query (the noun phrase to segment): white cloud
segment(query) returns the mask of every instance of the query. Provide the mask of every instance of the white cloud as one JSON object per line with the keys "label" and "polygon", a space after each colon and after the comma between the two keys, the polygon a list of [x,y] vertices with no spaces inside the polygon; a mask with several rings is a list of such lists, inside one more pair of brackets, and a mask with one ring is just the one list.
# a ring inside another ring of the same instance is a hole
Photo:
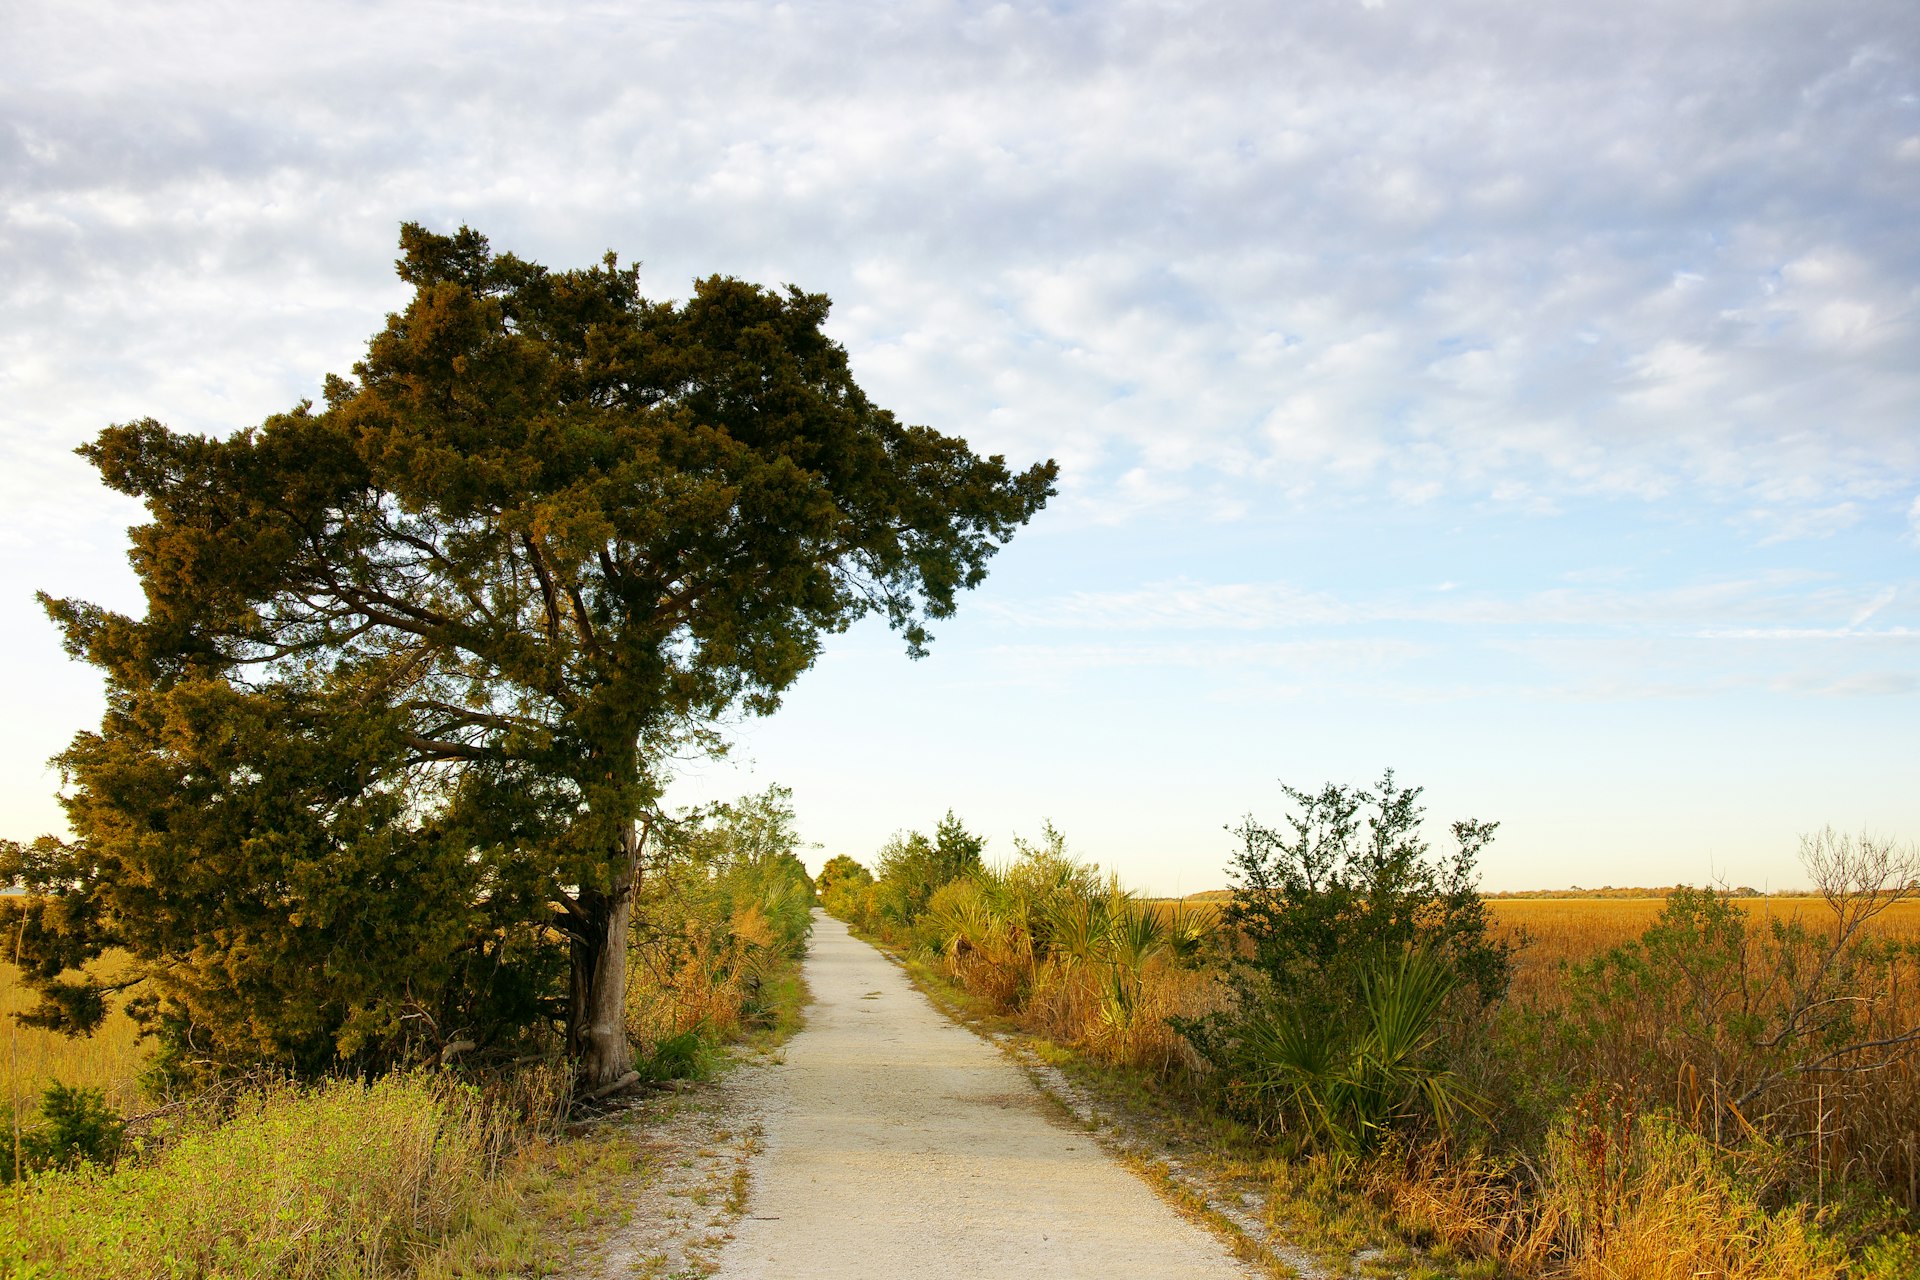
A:
{"label": "white cloud", "polygon": [[[41,586],[138,608],[119,530],[138,515],[69,451],[106,423],[151,414],[184,429],[225,432],[315,393],[405,296],[390,267],[398,222],[478,226],[500,247],[559,268],[620,250],[661,298],[712,271],[828,292],[859,381],[878,403],[1016,460],[1059,458],[1063,491],[915,676],[921,720],[1006,726],[1034,713],[1031,696],[993,708],[991,686],[1099,673],[1053,707],[1045,761],[1015,773],[1051,794],[1096,771],[1086,811],[1121,814],[1117,790],[1169,795],[1166,822],[1218,823],[1163,774],[1176,740],[1201,778],[1285,745],[1262,698],[1338,699],[1299,749],[1364,768],[1421,754],[1440,770],[1503,776],[1519,809],[1554,769],[1615,792],[1662,770],[1718,842],[1730,811],[1757,828],[1803,806],[1901,794],[1902,726],[1874,700],[1913,694],[1920,602],[1905,534],[1920,546],[1920,122],[1920,7],[1907,0],[1512,5],[1505,0],[1015,3],[691,0],[501,4],[10,0],[0,52],[0,557],[15,684],[47,688],[72,675],[28,599]],[[850,661],[786,766],[846,774],[845,811],[871,816],[874,793],[956,783],[966,764],[893,777],[819,765],[873,673]],[[1602,866],[1683,803],[1595,820],[1583,799],[1534,846],[1549,861],[1584,841]],[[22,717],[0,774],[28,779],[99,708],[90,675],[82,701]],[[1110,729],[1115,708],[1171,690],[1138,744]],[[968,643],[997,644],[971,688],[938,702]],[[1594,714],[1538,714],[1542,698],[1599,702]],[[1056,581],[1124,585],[1034,600]],[[1653,714],[1636,701],[1730,700]],[[1471,715],[1425,704],[1494,695]],[[893,699],[860,738],[885,742]]]}
{"label": "white cloud", "polygon": [[1853,625],[1826,628],[1740,628],[1703,630],[1695,634],[1704,639],[1762,640],[1773,641],[1806,640],[1890,640],[1903,642],[1920,639],[1920,630],[1901,626],[1863,631]]}
{"label": "white cloud", "polygon": [[1026,627],[1081,628],[1096,632],[1207,629],[1248,631],[1348,622],[1355,616],[1352,607],[1326,594],[1305,592],[1283,584],[1208,584],[1179,580],[1118,592],[1077,591],[1050,601],[1025,606],[989,605],[989,611],[1005,622]]}
{"label": "white cloud", "polygon": [[[1919,79],[1920,11],[1874,0],[1754,13],[1633,3],[1602,16],[1461,0],[1381,15],[1333,1],[1290,9],[1229,2],[1189,15],[1149,3],[911,7],[666,4],[634,12],[582,4],[533,13],[434,6],[190,6],[163,14],[47,2],[25,7],[0,61],[10,139],[0,139],[0,412],[7,535],[85,517],[103,547],[127,518],[68,451],[102,424],[151,412],[187,429],[228,430],[313,393],[404,295],[387,268],[398,220],[477,224],[501,246],[561,266],[616,248],[644,260],[650,289],[671,296],[711,270],[833,292],[834,326],[875,400],[1013,457],[1057,456],[1066,470],[1051,522],[1065,528],[1167,517],[1228,523],[1275,510],[1351,503],[1441,521],[1464,500],[1546,523],[1591,498],[1709,508],[1766,547],[1805,545],[1881,525],[1918,486],[1920,240],[1906,211],[1920,195],[1920,165],[1888,166],[1915,135],[1894,101]],[[1620,585],[1336,597],[1283,584],[1175,582],[1007,608],[1004,621],[1059,628],[1260,630],[1300,626],[1667,627],[1684,634],[1834,630],[1860,603],[1841,589],[1748,576],[1645,593]]]}
{"label": "white cloud", "polygon": [[1764,547],[1792,541],[1826,538],[1860,523],[1865,514],[1862,504],[1848,501],[1820,507],[1754,508],[1743,513],[1737,522],[1757,532],[1764,532],[1758,544]]}
{"label": "white cloud", "polygon": [[1782,692],[1807,693],[1824,697],[1861,697],[1880,698],[1910,695],[1920,691],[1920,679],[1908,672],[1874,672],[1827,682],[1816,678],[1804,683],[1789,681],[1783,683]]}
{"label": "white cloud", "polygon": [[[117,397],[193,422],[255,420],[345,361],[397,294],[384,269],[400,218],[481,225],[502,245],[557,264],[587,260],[609,245],[645,259],[656,291],[714,269],[834,291],[859,368],[881,400],[998,449],[1070,458],[1091,511],[1223,502],[1218,483],[1304,498],[1387,486],[1412,501],[1523,492],[1544,512],[1576,493],[1751,501],[1785,487],[1809,510],[1879,503],[1917,478],[1916,238],[1905,212],[1920,195],[1920,167],[1883,164],[1909,146],[1920,15],[1894,0],[1752,10],[1631,3],[1605,13],[1460,1],[1377,14],[1345,3],[1086,6],[853,5],[567,5],[531,12],[436,5],[171,7],[163,14],[49,0],[15,7],[1,97],[15,133],[4,162],[7,350],[20,357],[6,430],[72,440]],[[82,379],[109,396],[71,397]]]}
{"label": "white cloud", "polygon": [[1591,584],[1618,579],[1619,574],[1605,572],[1567,575],[1583,585],[1537,590],[1470,590],[1450,581],[1428,588],[1401,591],[1363,590],[1344,595],[1276,582],[1206,583],[1181,578],[1118,591],[1076,591],[1044,601],[987,604],[984,609],[1004,625],[1034,628],[1077,628],[1096,633],[1156,631],[1269,631],[1404,624],[1437,625],[1467,629],[1508,628],[1650,632],[1711,638],[1864,636],[1903,637],[1914,633],[1899,625],[1869,632],[1858,630],[1903,597],[1899,588],[1833,584],[1806,573],[1784,572],[1641,590]]}
{"label": "white cloud", "polygon": [[1859,628],[1899,597],[1899,588],[1889,586],[1882,590],[1850,617],[1847,624],[1849,628]]}
{"label": "white cloud", "polygon": [[1122,668],[1152,667],[1223,672],[1235,678],[1243,674],[1317,676],[1354,672],[1372,673],[1402,664],[1423,654],[1423,647],[1412,642],[1377,638],[1361,638],[1250,644],[1082,644],[997,646],[988,652],[1000,665],[1022,677],[1056,680],[1064,676]]}

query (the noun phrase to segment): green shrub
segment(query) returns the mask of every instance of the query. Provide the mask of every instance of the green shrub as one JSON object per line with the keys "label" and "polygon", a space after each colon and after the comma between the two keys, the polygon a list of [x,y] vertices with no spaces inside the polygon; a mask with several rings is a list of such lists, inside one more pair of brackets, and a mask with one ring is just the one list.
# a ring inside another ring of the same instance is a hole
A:
{"label": "green shrub", "polygon": [[[673,1062],[680,1049],[664,1047],[687,1032],[720,1043],[744,1029],[768,1028],[785,1016],[786,976],[806,952],[816,888],[795,852],[800,846],[788,789],[777,787],[696,813],[661,833],[656,859],[638,894],[631,942],[633,961],[627,1001],[628,1031],[652,1059]],[[642,1074],[654,1069],[640,1062]]]}
{"label": "green shrub", "polygon": [[1867,1247],[1852,1271],[1851,1280],[1908,1280],[1920,1274],[1920,1235],[1902,1234],[1877,1240]]}
{"label": "green shrub", "polygon": [[[55,1168],[71,1168],[84,1164],[111,1165],[119,1153],[125,1128],[100,1089],[70,1088],[56,1081],[45,1089],[39,1105],[39,1122],[30,1124],[22,1118],[19,1133],[18,1166],[23,1173]],[[12,1149],[15,1119],[10,1103],[0,1110],[0,1121],[4,1121],[7,1150],[0,1174],[0,1182],[13,1182],[17,1155]]]}
{"label": "green shrub", "polygon": [[1374,1134],[1375,1123],[1412,1115],[1400,1102],[1331,1107],[1328,1098],[1358,1089],[1355,1062],[1379,1048],[1378,997],[1386,991],[1410,992],[1409,964],[1438,992],[1418,1039],[1421,1049],[1399,1061],[1395,1073],[1424,1073],[1428,1119],[1440,1118],[1447,1049],[1460,1046],[1472,1014],[1504,993],[1511,969],[1511,944],[1496,938],[1475,885],[1475,860],[1492,838],[1497,824],[1468,820],[1452,824],[1457,847],[1451,858],[1434,858],[1420,834],[1419,788],[1400,788],[1388,771],[1374,792],[1330,784],[1316,794],[1284,787],[1296,807],[1281,830],[1247,818],[1241,826],[1233,896],[1222,915],[1233,1000],[1225,1010],[1174,1024],[1216,1069],[1224,1098],[1270,1129],[1295,1127],[1322,1140]]}
{"label": "green shrub", "polygon": [[874,882],[873,874],[864,866],[847,855],[838,855],[828,860],[814,882],[821,904],[830,914],[843,919],[853,918],[861,909],[861,893]]}
{"label": "green shrub", "polygon": [[920,832],[897,833],[881,850],[871,912],[874,917],[865,924],[899,942],[927,911],[934,893],[948,883],[981,872],[985,838],[970,834],[950,810],[937,826],[931,838]]}
{"label": "green shrub", "polygon": [[1252,1082],[1305,1119],[1314,1138],[1349,1159],[1370,1153],[1397,1127],[1429,1121],[1444,1133],[1457,1113],[1480,1108],[1480,1102],[1441,1059],[1441,1020],[1445,1006],[1459,979],[1429,951],[1409,951],[1397,961],[1362,977],[1362,1018],[1312,1021],[1295,1008],[1252,1023],[1242,1034],[1250,1062],[1261,1072]]}

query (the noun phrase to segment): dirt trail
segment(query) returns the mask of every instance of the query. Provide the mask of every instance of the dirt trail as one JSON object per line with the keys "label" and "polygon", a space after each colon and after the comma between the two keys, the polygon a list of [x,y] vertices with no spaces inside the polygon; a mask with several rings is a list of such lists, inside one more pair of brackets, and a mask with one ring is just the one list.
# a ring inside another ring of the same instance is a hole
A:
{"label": "dirt trail", "polygon": [[995,1048],[936,1012],[896,966],[818,912],[806,974],[813,996],[806,1027],[786,1047],[784,1067],[762,1073],[753,1084],[765,1126],[764,1148],[752,1177],[749,1211],[718,1261],[722,1280],[781,1280],[979,1276],[1045,1278],[1151,1276],[1164,1280],[1251,1275],[1212,1233],[1183,1219],[1143,1183],[1104,1154],[1091,1137],[1051,1119],[1035,1086]]}

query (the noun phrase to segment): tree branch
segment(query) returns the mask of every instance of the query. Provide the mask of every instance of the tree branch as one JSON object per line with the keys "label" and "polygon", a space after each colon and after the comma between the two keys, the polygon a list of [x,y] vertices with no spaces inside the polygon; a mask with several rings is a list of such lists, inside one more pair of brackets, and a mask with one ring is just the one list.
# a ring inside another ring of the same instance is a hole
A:
{"label": "tree branch", "polygon": [[557,649],[559,642],[560,613],[555,585],[539,545],[530,533],[523,533],[521,537],[532,567],[539,583],[545,606],[547,638],[550,646]]}
{"label": "tree branch", "polygon": [[492,750],[464,743],[433,739],[409,733],[402,739],[406,745],[427,760],[494,760],[500,758],[499,754]]}
{"label": "tree branch", "polygon": [[568,584],[567,593],[572,604],[577,629],[580,633],[583,644],[589,653],[598,658],[602,656],[596,633],[589,618],[585,604],[576,585]]}

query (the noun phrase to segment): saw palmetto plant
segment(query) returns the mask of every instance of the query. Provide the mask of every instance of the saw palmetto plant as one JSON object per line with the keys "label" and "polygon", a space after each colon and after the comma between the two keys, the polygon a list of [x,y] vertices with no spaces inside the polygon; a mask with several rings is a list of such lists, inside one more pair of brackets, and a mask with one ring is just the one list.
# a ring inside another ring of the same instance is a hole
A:
{"label": "saw palmetto plant", "polygon": [[1444,1133],[1461,1112],[1477,1112],[1482,1104],[1464,1082],[1438,1060],[1442,1010],[1460,980],[1429,951],[1409,950],[1362,976],[1362,1002],[1355,1021],[1312,1019],[1289,1013],[1261,1020],[1251,1029],[1250,1045],[1265,1067],[1259,1084],[1273,1093],[1325,1145],[1348,1158],[1370,1152],[1392,1129],[1427,1124]]}

